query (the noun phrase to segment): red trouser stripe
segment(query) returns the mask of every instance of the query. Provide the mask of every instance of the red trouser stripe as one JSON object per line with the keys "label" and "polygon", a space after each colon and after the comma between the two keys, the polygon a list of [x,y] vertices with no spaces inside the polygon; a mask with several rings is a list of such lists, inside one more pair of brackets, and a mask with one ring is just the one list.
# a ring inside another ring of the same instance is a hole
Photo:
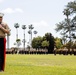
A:
{"label": "red trouser stripe", "polygon": [[4,59],[3,70],[3,72],[5,67],[5,63],[6,53],[6,38],[4,38]]}

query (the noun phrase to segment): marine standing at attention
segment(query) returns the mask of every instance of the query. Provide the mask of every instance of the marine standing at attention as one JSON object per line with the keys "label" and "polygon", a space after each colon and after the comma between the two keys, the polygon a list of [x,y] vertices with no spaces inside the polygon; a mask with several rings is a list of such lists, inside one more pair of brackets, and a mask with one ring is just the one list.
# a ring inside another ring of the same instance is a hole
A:
{"label": "marine standing at attention", "polygon": [[4,71],[5,66],[5,62],[6,52],[6,33],[8,35],[10,32],[10,30],[7,24],[2,21],[3,19],[4,14],[2,13],[0,13],[0,72]]}

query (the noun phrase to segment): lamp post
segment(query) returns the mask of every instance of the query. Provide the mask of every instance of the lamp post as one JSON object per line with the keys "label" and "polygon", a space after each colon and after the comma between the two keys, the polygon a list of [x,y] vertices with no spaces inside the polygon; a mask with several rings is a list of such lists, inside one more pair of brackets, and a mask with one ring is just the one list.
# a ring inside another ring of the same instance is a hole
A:
{"label": "lamp post", "polygon": [[23,42],[22,40],[24,47],[24,51],[25,49],[25,41],[26,43],[25,38],[25,33],[26,25],[22,25],[22,29],[24,30],[24,37]]}

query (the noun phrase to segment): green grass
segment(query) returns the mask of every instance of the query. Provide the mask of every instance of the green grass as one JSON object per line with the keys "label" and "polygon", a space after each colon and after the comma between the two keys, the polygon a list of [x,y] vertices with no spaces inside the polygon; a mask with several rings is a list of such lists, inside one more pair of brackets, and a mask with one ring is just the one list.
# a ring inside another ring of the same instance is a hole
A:
{"label": "green grass", "polygon": [[6,55],[7,57],[6,58],[6,62],[5,71],[4,72],[0,72],[0,75],[75,75],[76,73],[76,56],[72,55],[71,56],[69,55],[66,56],[62,55],[55,55],[57,56],[51,55]]}

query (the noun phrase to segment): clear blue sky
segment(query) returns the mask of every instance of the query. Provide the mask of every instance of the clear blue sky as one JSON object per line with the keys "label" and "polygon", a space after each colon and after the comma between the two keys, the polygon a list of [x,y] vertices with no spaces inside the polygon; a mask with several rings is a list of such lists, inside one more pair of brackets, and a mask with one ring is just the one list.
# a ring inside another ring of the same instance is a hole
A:
{"label": "clear blue sky", "polygon": [[[26,33],[25,37],[26,35],[25,39],[26,37],[26,44],[29,40],[29,36],[28,32],[29,28],[28,30],[28,25],[33,24],[34,27],[33,32],[34,30],[38,31],[37,35],[36,36],[45,36],[43,35],[47,32],[53,33],[51,34],[55,37],[60,37],[59,33],[56,33],[55,28],[56,27],[55,24],[61,22],[65,17],[62,12],[63,12],[64,9],[68,2],[73,1],[75,0],[0,0],[0,12],[3,12],[5,15],[3,20],[8,24],[11,30],[10,43],[10,47],[15,46],[12,44],[14,44],[16,37],[16,29],[14,28],[14,24],[17,23],[21,24],[20,25],[19,30],[18,28],[19,37],[22,41],[23,37],[23,31],[21,27],[23,26],[21,25],[26,25],[27,28],[25,32]],[[33,38],[35,35],[33,33]],[[22,45],[21,46],[22,48]]]}

